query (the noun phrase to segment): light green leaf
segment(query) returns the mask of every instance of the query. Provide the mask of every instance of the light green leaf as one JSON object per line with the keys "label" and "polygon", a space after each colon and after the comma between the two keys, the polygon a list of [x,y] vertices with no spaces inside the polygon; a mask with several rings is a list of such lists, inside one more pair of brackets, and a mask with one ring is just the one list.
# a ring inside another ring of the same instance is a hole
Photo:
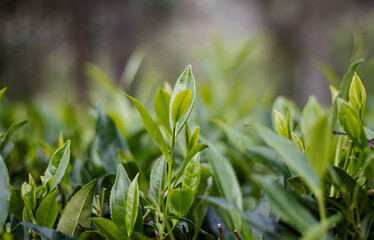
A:
{"label": "light green leaf", "polygon": [[0,154],[0,204],[0,232],[1,234],[2,230],[7,218],[9,209],[9,200],[11,193],[9,187],[9,177],[6,165],[5,164]]}
{"label": "light green leaf", "polygon": [[65,174],[68,165],[70,160],[70,140],[67,140],[63,146],[57,150],[55,152],[51,158],[51,160],[45,172],[45,176],[54,178],[53,179],[53,184],[51,190],[50,188],[51,191],[55,189],[58,185],[62,179]]}
{"label": "light green leaf", "polygon": [[195,193],[198,188],[200,183],[201,173],[201,169],[199,160],[200,158],[200,154],[198,153],[187,165],[184,171],[182,185],[182,189],[189,188],[190,188],[194,191],[192,192]]}
{"label": "light green leaf", "polygon": [[111,191],[110,200],[110,207],[111,217],[113,221],[119,228],[122,232],[126,232],[125,218],[126,214],[126,196],[131,182],[129,179],[125,169],[122,164],[119,164],[118,167],[117,172],[116,179]]}
{"label": "light green leaf", "polygon": [[349,93],[349,100],[353,107],[356,108],[357,112],[358,112],[360,117],[362,117],[365,111],[366,101],[366,92],[364,87],[359,77],[355,72],[350,86]]}
{"label": "light green leaf", "polygon": [[164,157],[162,155],[156,162],[153,167],[151,171],[150,178],[150,185],[153,191],[157,197],[157,199],[159,195],[159,191],[163,191],[166,189],[167,183],[167,162],[166,162]]}
{"label": "light green leaf", "polygon": [[138,173],[131,183],[129,188],[128,190],[126,204],[126,216],[125,220],[127,232],[127,237],[131,237],[136,221],[138,213],[139,199],[139,193],[138,178],[139,174]]}
{"label": "light green leaf", "polygon": [[321,176],[323,174],[330,156],[331,143],[332,139],[332,131],[330,128],[327,113],[323,111],[319,105],[314,97],[310,97],[310,98],[302,113],[301,128],[305,144],[305,152],[309,159],[315,171]]}
{"label": "light green leaf", "polygon": [[293,132],[291,132],[291,134],[292,138],[295,143],[299,148],[300,150],[304,151],[304,147],[302,142],[298,136]]}
{"label": "light green leaf", "polygon": [[188,125],[188,123],[186,123],[184,129],[185,129],[184,133],[184,137],[186,149],[187,154],[189,150],[189,144],[191,140],[191,134],[190,129]]}
{"label": "light green leaf", "polygon": [[338,222],[340,218],[340,214],[329,217],[328,219],[322,220],[322,221],[311,226],[303,233],[302,240],[318,240],[323,239],[328,230],[332,225],[333,224]]}
{"label": "light green leaf", "polygon": [[34,211],[36,206],[36,192],[35,185],[29,184],[25,182],[22,184],[21,191],[22,198],[24,201],[25,207],[32,211]]}
{"label": "light green leaf", "polygon": [[192,95],[191,90],[187,89],[185,89],[177,94],[175,97],[173,103],[172,101],[171,116],[172,120],[174,124],[175,124],[180,121],[181,118],[185,115],[189,108],[191,104],[192,99]]}
{"label": "light green leaf", "polygon": [[173,189],[171,192],[170,201],[171,211],[175,213],[178,217],[182,217],[187,213],[193,202],[194,198],[194,194],[192,189],[187,187],[188,188],[180,189]]}
{"label": "light green leaf", "polygon": [[5,87],[1,89],[0,92],[0,102],[4,94],[7,89],[7,87]]}
{"label": "light green leaf", "polygon": [[59,191],[54,191],[46,196],[41,202],[36,212],[36,220],[38,225],[43,226],[50,228],[52,228],[53,227],[57,217],[59,210],[58,204],[56,200],[57,194],[58,196]]}
{"label": "light green leaf", "polygon": [[188,153],[183,162],[182,166],[176,176],[174,181],[177,182],[182,175],[187,165],[190,161],[196,154],[209,147],[207,144],[196,144]]}
{"label": "light green leaf", "polygon": [[289,113],[287,110],[287,119],[285,119],[283,115],[279,112],[275,110],[273,110],[275,114],[275,121],[277,128],[278,134],[281,136],[283,136],[289,139],[291,138],[291,134],[289,122]]}
{"label": "light green leaf", "polygon": [[188,148],[188,152],[189,151],[197,144],[199,136],[200,127],[198,125],[195,129],[189,142]]}
{"label": "light green leaf", "polygon": [[73,236],[77,237],[84,231],[79,225],[83,226],[88,227],[90,226],[90,222],[89,218],[92,213],[93,203],[93,199],[95,191],[95,188],[97,180],[95,179],[86,185],[75,194],[73,196],[67,203],[61,215],[59,222],[57,226],[57,230]]}
{"label": "light green leaf", "polygon": [[317,221],[307,208],[305,208],[302,204],[298,202],[297,198],[287,191],[281,186],[277,183],[270,179],[265,177],[258,177],[259,184],[264,188],[265,196],[274,212],[280,215],[280,218],[295,228],[301,233],[307,229],[311,225],[317,223]]}
{"label": "light green leaf", "polygon": [[94,222],[99,232],[104,235],[109,239],[114,240],[122,240],[126,238],[116,224],[112,221],[108,219],[100,217],[96,217],[94,218],[88,218],[93,222]]}
{"label": "light green leaf", "polygon": [[177,95],[182,91],[188,89],[191,91],[192,96],[191,105],[190,103],[189,108],[187,111],[179,121],[177,125],[178,125],[176,129],[177,133],[181,130],[188,118],[193,108],[196,96],[196,91],[195,80],[193,76],[191,66],[189,65],[181,75],[178,79],[174,87],[171,97],[169,108],[169,116],[171,127],[172,129],[172,123],[173,125],[172,118],[172,105],[174,102]]}
{"label": "light green leaf", "polygon": [[146,129],[151,136],[154,140],[165,157],[166,160],[169,161],[169,152],[168,147],[166,143],[160,130],[155,122],[154,122],[149,113],[146,109],[139,101],[134,98],[130,96],[125,94],[133,103],[138,110],[141,115],[143,122],[144,125]]}
{"label": "light green leaf", "polygon": [[283,159],[288,167],[290,167],[297,174],[303,177],[307,184],[313,192],[314,194],[321,195],[320,185],[320,181],[318,175],[314,170],[305,154],[294,144],[289,140],[278,135],[268,128],[257,124],[253,126],[259,136],[271,147],[276,150]]}
{"label": "light green leaf", "polygon": [[339,94],[338,97],[343,99],[344,100],[348,100],[348,94],[351,81],[352,77],[354,74],[354,72],[358,65],[362,63],[365,60],[363,59],[358,59],[352,63],[347,71],[343,77],[343,78],[340,84]]}
{"label": "light green leaf", "polygon": [[339,92],[334,86],[330,85],[329,86],[331,97],[331,98],[333,105],[337,96],[338,96]]}
{"label": "light green leaf", "polygon": [[25,227],[32,230],[32,231],[36,233],[42,237],[46,240],[78,240],[78,238],[73,237],[51,228],[46,228],[48,227],[41,226],[28,222],[22,222],[21,224]]}
{"label": "light green leaf", "polygon": [[170,124],[169,119],[169,106],[171,97],[169,93],[163,89],[162,88],[158,88],[154,102],[154,107],[157,118],[159,123],[171,134]]}
{"label": "light green leaf", "polygon": [[338,109],[338,114],[339,120],[350,139],[352,139],[355,145],[363,149],[367,146],[367,140],[365,132],[362,123],[358,114],[356,110],[349,104],[343,100],[339,98],[337,99]]}

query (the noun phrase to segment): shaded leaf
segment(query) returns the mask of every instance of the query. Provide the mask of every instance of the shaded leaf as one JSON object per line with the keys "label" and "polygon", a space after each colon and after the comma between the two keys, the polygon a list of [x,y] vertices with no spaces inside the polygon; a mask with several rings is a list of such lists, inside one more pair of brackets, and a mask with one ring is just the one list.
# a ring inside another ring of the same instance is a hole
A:
{"label": "shaded leaf", "polygon": [[150,185],[152,189],[152,191],[156,194],[157,198],[159,194],[159,191],[163,191],[166,189],[167,183],[167,162],[166,162],[164,157],[162,155],[156,162],[153,167],[151,171],[150,180]]}
{"label": "shaded leaf", "polygon": [[57,217],[59,211],[58,204],[56,200],[56,198],[59,192],[58,191],[54,191],[46,196],[41,202],[37,209],[36,214],[36,220],[38,225],[43,226],[50,228],[52,228],[53,227]]}
{"label": "shaded leaf", "polygon": [[0,153],[2,153],[5,147],[9,141],[12,136],[16,131],[17,130],[27,123],[27,120],[23,120],[25,121],[18,122],[14,124],[12,124],[2,138],[0,138]]}
{"label": "shaded leaf", "polygon": [[163,89],[162,88],[158,88],[154,102],[154,107],[157,118],[159,123],[171,134],[170,124],[169,119],[169,109],[170,99],[171,97],[169,93]]}
{"label": "shaded leaf", "polygon": [[11,187],[10,189],[11,193],[10,198],[10,204],[9,206],[10,210],[18,220],[22,220],[22,213],[24,206],[24,202],[22,198],[21,191],[21,189],[16,189]]}
{"label": "shaded leaf", "polygon": [[91,221],[94,222],[99,232],[104,235],[108,238],[112,240],[121,240],[125,239],[125,237],[121,231],[114,222],[108,219],[100,217],[96,217],[94,218],[90,218]]}
{"label": "shaded leaf", "polygon": [[3,159],[2,158],[0,154],[0,204],[0,234],[2,231],[2,229],[6,221],[8,215],[9,207],[9,199],[11,194],[9,186],[9,178],[8,171]]}
{"label": "shaded leaf", "polygon": [[303,233],[302,240],[316,240],[323,239],[323,237],[331,226],[333,224],[338,222],[340,218],[340,215],[338,214],[321,221],[322,222],[317,223],[314,225],[310,227]]}
{"label": "shaded leaf", "polygon": [[79,239],[61,232],[54,229],[42,226],[37,225],[29,222],[22,222],[21,224],[25,227],[32,230],[33,231],[44,238],[46,240],[57,240],[55,239],[64,240],[77,240]]}

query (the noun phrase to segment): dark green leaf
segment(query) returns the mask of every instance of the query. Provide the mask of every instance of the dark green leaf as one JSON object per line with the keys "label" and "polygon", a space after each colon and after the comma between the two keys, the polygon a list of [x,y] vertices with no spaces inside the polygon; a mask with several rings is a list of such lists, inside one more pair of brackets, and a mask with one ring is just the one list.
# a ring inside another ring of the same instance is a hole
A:
{"label": "dark green leaf", "polygon": [[138,110],[141,115],[143,122],[144,125],[146,129],[151,136],[154,140],[165,157],[166,160],[169,161],[169,152],[168,147],[160,130],[155,122],[154,122],[149,113],[146,109],[139,101],[134,98],[130,96],[125,94],[133,103]]}
{"label": "dark green leaf", "polygon": [[70,140],[67,140],[65,144],[62,147],[55,151],[55,152],[51,158],[51,160],[45,172],[45,176],[54,178],[53,179],[53,184],[51,190],[51,191],[55,189],[62,179],[65,174],[70,158]]}
{"label": "dark green leaf", "polygon": [[129,187],[131,183],[125,170],[122,164],[118,164],[118,168],[115,182],[112,188],[110,198],[110,207],[111,217],[113,221],[119,228],[122,232],[126,232],[125,220],[126,210],[125,205],[126,207],[126,197]]}
{"label": "dark green leaf", "polygon": [[362,219],[361,224],[361,230],[362,238],[366,240],[368,238],[370,231],[372,225],[374,220],[374,213],[372,210],[371,212],[366,214],[366,216]]}
{"label": "dark green leaf", "polygon": [[43,226],[50,228],[52,228],[53,227],[57,217],[59,211],[58,204],[56,200],[56,198],[59,192],[58,191],[54,191],[46,196],[41,202],[36,212],[36,220],[38,225]]}
{"label": "dark green leaf", "polygon": [[340,85],[339,93],[338,97],[342,98],[344,100],[348,100],[348,94],[350,85],[354,72],[358,65],[362,63],[365,60],[361,59],[358,59],[360,60],[357,60],[352,63],[347,71],[343,77],[341,82]]}
{"label": "dark green leaf", "polygon": [[58,240],[56,239],[63,240],[77,240],[79,239],[61,232],[54,229],[41,226],[28,222],[22,222],[21,224],[25,227],[32,230],[33,231],[44,238],[46,240]]}
{"label": "dark green leaf", "polygon": [[86,231],[81,234],[80,233],[79,239],[82,240],[104,240],[104,239],[100,233],[99,233],[95,230],[89,230],[87,231]]}
{"label": "dark green leaf", "polygon": [[11,194],[9,186],[9,177],[6,165],[5,164],[0,154],[0,234],[2,231],[2,229],[6,221],[8,215],[9,207],[9,199]]}
{"label": "dark green leaf", "polygon": [[293,176],[295,177],[288,178],[287,181],[292,188],[295,192],[295,193],[299,195],[304,194],[309,194],[310,192],[308,188],[301,177],[299,176]]}
{"label": "dark green leaf", "polygon": [[125,237],[121,231],[114,222],[108,219],[99,217],[95,217],[97,218],[90,218],[91,221],[94,222],[99,232],[104,235],[108,238],[112,240],[121,240],[125,239]]}
{"label": "dark green leaf", "polygon": [[10,203],[10,207],[9,205],[10,210],[18,220],[22,220],[22,213],[24,206],[24,202],[22,198],[21,191],[21,189],[16,189],[11,187],[10,190],[11,190]]}
{"label": "dark green leaf", "polygon": [[67,234],[78,237],[83,231],[83,230],[79,225],[86,227],[90,227],[90,222],[89,218],[92,214],[93,202],[94,193],[97,180],[95,179],[86,185],[75,194],[68,202],[62,212],[59,222],[56,229]]}
{"label": "dark green leaf", "polygon": [[172,213],[174,212],[178,217],[182,217],[187,213],[193,202],[194,198],[194,194],[192,189],[190,188],[186,188],[182,189],[174,189],[171,191],[170,204]]}
{"label": "dark green leaf", "polygon": [[303,233],[302,240],[317,240],[324,239],[324,237],[326,234],[328,230],[332,225],[333,224],[338,222],[340,218],[340,215],[338,214],[333,216],[332,216],[327,219],[323,220],[322,221],[311,226]]}
{"label": "dark green leaf", "polygon": [[25,120],[14,124],[10,126],[8,130],[2,138],[0,138],[0,153],[2,152],[9,141],[11,137],[15,132],[17,130],[27,123],[27,120]]}

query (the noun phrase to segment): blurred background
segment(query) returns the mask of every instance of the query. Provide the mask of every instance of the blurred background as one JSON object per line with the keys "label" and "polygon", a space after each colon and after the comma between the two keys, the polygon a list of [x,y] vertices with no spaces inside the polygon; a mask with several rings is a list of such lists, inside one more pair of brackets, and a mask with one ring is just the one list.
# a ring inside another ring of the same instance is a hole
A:
{"label": "blurred background", "polygon": [[[91,62],[104,71],[117,85],[131,77],[131,86],[127,89],[130,93],[135,91],[142,81],[167,81],[173,83],[187,65],[192,64],[197,81],[218,77],[227,82],[233,81],[229,76],[221,73],[230,65],[230,72],[241,69],[241,78],[252,82],[251,87],[258,85],[271,88],[273,95],[283,94],[295,99],[299,105],[303,105],[311,94],[316,95],[319,100],[326,105],[331,104],[326,74],[332,78],[340,79],[352,61],[361,58],[366,60],[359,70],[364,82],[370,82],[373,76],[374,2],[369,0],[305,0],[301,1],[283,0],[204,0],[163,0],[151,1],[143,0],[133,1],[123,0],[101,1],[97,0],[67,1],[25,0],[18,1],[0,0],[0,87],[8,86],[7,96],[14,100],[23,100],[34,99],[46,94],[51,94],[65,98],[69,101],[76,99],[83,103],[89,102],[89,94],[91,83],[86,64]],[[132,67],[128,65],[130,56],[133,56]],[[214,65],[215,69],[208,65]]]}

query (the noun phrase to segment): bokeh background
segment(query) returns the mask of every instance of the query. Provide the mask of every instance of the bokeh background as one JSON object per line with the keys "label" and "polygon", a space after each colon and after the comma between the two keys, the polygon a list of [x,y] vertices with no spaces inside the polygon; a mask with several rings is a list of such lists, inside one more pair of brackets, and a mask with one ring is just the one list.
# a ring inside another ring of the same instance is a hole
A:
{"label": "bokeh background", "polygon": [[[192,64],[197,82],[216,77],[228,82],[232,81],[232,75],[221,73],[230,69],[230,74],[235,74],[235,67],[243,79],[251,82],[252,87],[262,89],[261,94],[270,88],[273,95],[283,94],[289,96],[302,106],[312,93],[324,104],[331,104],[326,74],[332,78],[340,78],[352,61],[365,57],[365,63],[360,67],[361,77],[368,87],[373,76],[374,2],[369,0],[304,0],[300,1],[284,0],[179,0],[136,1],[122,0],[101,1],[97,0],[73,1],[24,0],[18,1],[0,0],[0,86],[8,86],[7,97],[13,100],[29,100],[50,94],[85,104],[90,102],[90,88],[92,81],[87,73],[87,63],[93,63],[109,76],[117,85],[131,78],[127,91],[132,93],[144,82],[173,82],[188,64]],[[132,55],[132,63],[128,65]]]}

